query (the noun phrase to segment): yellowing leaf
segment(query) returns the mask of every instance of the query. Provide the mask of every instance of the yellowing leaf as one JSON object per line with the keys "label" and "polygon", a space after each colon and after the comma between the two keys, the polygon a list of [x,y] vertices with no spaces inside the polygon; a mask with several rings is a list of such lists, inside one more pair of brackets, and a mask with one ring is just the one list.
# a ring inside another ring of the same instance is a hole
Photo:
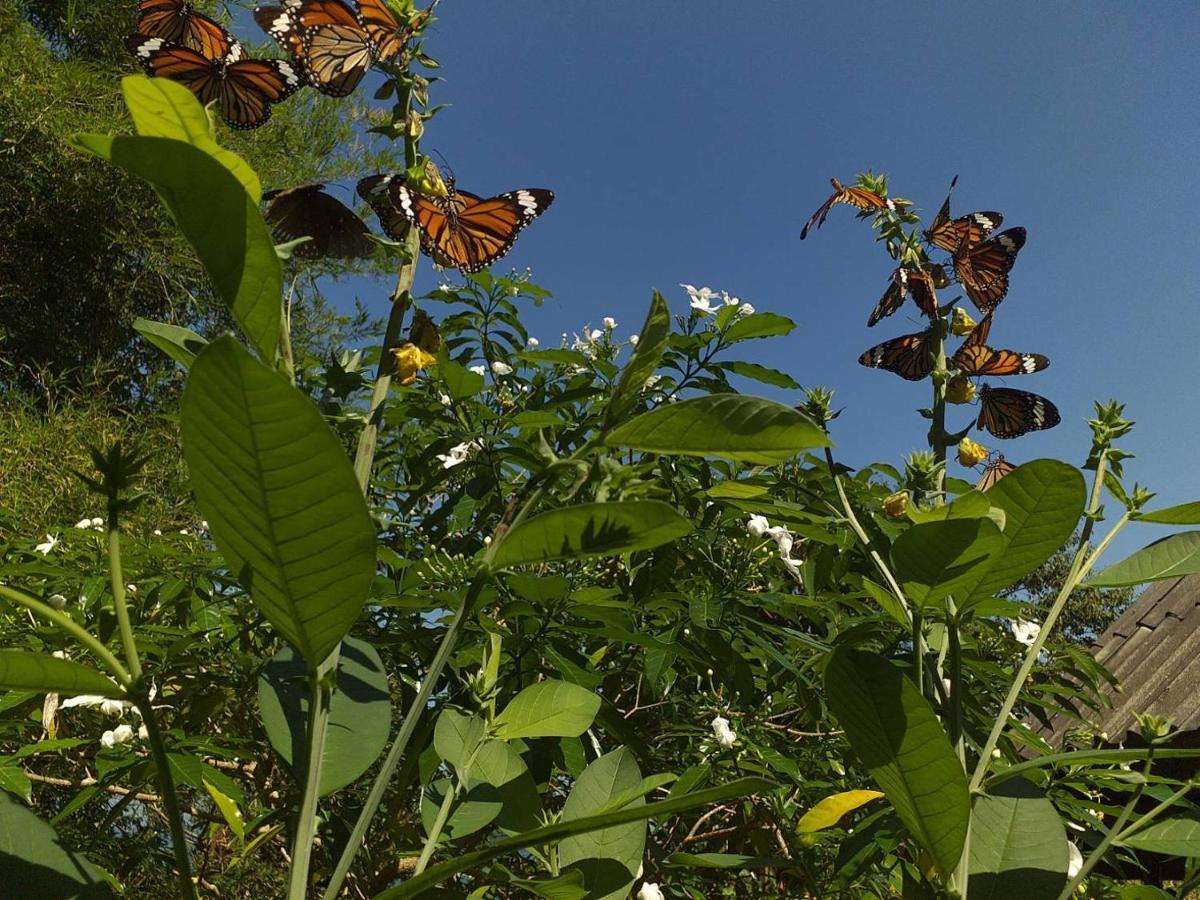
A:
{"label": "yellowing leaf", "polygon": [[239,841],[243,841],[245,836],[245,822],[242,814],[235,801],[205,779],[204,785],[227,823],[237,837]]}
{"label": "yellowing leaf", "polygon": [[884,796],[881,792],[873,790],[852,790],[831,795],[823,799],[805,814],[797,825],[797,830],[802,833],[810,833],[834,826],[847,814],[871,802]]}

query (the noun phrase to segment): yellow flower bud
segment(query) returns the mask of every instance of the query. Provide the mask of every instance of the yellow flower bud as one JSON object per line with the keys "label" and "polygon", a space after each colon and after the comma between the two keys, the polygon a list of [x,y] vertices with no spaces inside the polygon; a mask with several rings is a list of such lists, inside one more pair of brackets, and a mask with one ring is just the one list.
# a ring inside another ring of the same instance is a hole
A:
{"label": "yellow flower bud", "polygon": [[955,307],[952,318],[950,329],[951,333],[957,336],[968,336],[978,323],[961,307]]}
{"label": "yellow flower bud", "polygon": [[974,467],[986,459],[989,454],[989,450],[980,444],[968,438],[964,437],[958,444],[958,460],[964,467]]}
{"label": "yellow flower bud", "polygon": [[895,519],[899,519],[904,517],[907,511],[909,500],[909,496],[908,491],[903,490],[895,493],[887,497],[883,502],[882,507],[885,514],[889,517]]}
{"label": "yellow flower bud", "polygon": [[976,396],[976,385],[963,375],[956,375],[947,382],[945,398],[948,402],[956,404],[966,404],[974,400]]}
{"label": "yellow flower bud", "polygon": [[392,351],[395,360],[397,381],[403,386],[409,386],[415,382],[417,373],[421,370],[436,365],[437,357],[429,353],[412,343],[406,343]]}

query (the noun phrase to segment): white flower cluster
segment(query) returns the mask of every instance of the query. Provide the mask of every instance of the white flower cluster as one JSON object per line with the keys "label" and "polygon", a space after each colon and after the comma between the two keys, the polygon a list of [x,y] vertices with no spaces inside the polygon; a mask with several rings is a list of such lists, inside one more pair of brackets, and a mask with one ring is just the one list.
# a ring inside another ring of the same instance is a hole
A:
{"label": "white flower cluster", "polygon": [[637,895],[637,900],[665,900],[665,896],[658,884],[651,882],[644,882]]}
{"label": "white flower cluster", "polygon": [[[680,283],[689,296],[691,308],[706,316],[717,312],[724,306],[734,306],[738,308],[738,315],[743,316],[754,314],[755,308],[749,303],[743,303],[739,298],[724,291],[716,292],[706,286],[701,288],[685,283]],[[721,304],[713,304],[711,301],[718,297],[722,300]]]}
{"label": "white flower cluster", "polygon": [[89,530],[104,531],[104,519],[100,517],[85,518],[76,523],[74,527],[80,530]]}
{"label": "white flower cluster", "polygon": [[737,742],[737,733],[731,730],[729,720],[721,716],[717,716],[711,722],[711,724],[717,744],[723,749],[729,749]]}
{"label": "white flower cluster", "polygon": [[[140,716],[140,711],[127,701],[95,695],[81,695],[64,700],[58,708],[65,709],[76,707],[85,708],[93,707],[98,708],[101,714],[112,717],[119,717],[131,710]],[[112,729],[105,730],[100,737],[100,743],[104,748],[109,749],[132,741],[135,736],[143,741],[148,738],[147,726],[143,722],[136,731],[131,725],[123,723]],[[153,699],[153,689],[150,697]]]}
{"label": "white flower cluster", "polygon": [[450,469],[466,461],[473,450],[480,449],[481,446],[478,441],[463,442],[453,447],[446,454],[439,454],[434,457],[441,462],[444,469]]}
{"label": "white flower cluster", "polygon": [[35,546],[34,550],[44,555],[48,555],[60,542],[58,536],[47,534],[46,536],[47,540]]}
{"label": "white flower cluster", "polygon": [[775,541],[779,556],[790,574],[800,583],[802,578],[801,573],[801,561],[792,558],[791,554],[796,540],[784,526],[771,526],[768,520],[763,515],[751,515],[747,523],[747,531],[753,538],[769,538]]}

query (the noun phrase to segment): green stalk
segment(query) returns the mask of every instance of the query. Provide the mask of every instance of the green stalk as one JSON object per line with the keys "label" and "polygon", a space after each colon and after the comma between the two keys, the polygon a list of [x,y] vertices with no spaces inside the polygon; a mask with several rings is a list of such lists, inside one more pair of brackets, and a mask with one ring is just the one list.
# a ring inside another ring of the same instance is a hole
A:
{"label": "green stalk", "polygon": [[183,828],[181,811],[163,737],[148,697],[144,695],[135,701],[147,730],[147,738],[158,775],[159,789],[172,837],[173,852],[176,862],[180,896],[184,898],[196,898],[195,885],[192,878],[186,833]]}
{"label": "green stalk", "polygon": [[469,772],[483,746],[482,740],[473,750],[463,767],[462,773],[456,773],[454,789],[447,791],[434,822],[431,827],[413,874],[417,875],[424,871],[436,849],[438,842],[450,815],[454,802],[465,793],[467,787],[464,774]]}
{"label": "green stalk", "polygon": [[309,675],[309,692],[308,741],[305,764],[306,773],[300,809],[293,844],[288,896],[289,900],[304,900],[307,893],[312,846],[315,832],[317,807],[320,794],[320,781],[336,667],[339,654],[337,649]]}
{"label": "green stalk", "polygon": [[931,326],[935,340],[934,367],[932,378],[933,389],[932,422],[928,435],[929,444],[934,453],[937,464],[934,502],[939,505],[944,502],[944,484],[948,445],[945,424],[946,400],[946,387],[949,376],[945,348],[944,323],[940,314],[931,318]]}
{"label": "green stalk", "polygon": [[85,648],[95,654],[108,669],[122,687],[129,688],[132,682],[130,674],[116,657],[97,639],[64,613],[23,592],[5,585],[0,585],[0,595],[17,605],[27,609],[53,623],[66,632]]}
{"label": "green stalk", "polygon": [[142,673],[126,602],[120,551],[119,534],[116,525],[115,513],[110,505],[108,540],[111,585],[115,612],[119,631],[130,675],[135,685],[141,680]]}

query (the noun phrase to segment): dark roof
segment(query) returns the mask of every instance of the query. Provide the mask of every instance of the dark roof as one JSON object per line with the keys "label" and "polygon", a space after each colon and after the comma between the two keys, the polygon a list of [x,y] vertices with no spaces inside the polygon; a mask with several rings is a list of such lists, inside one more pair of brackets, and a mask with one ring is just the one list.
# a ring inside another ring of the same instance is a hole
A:
{"label": "dark roof", "polygon": [[[1111,701],[1113,707],[1082,711],[1085,719],[1096,723],[1112,743],[1121,743],[1130,729],[1136,729],[1135,714],[1146,713],[1168,716],[1184,731],[1200,729],[1200,574],[1153,583],[1094,643],[1090,652],[1118,681],[1119,690],[1106,684],[1102,691]],[[1043,736],[1055,747],[1061,746],[1064,731],[1079,724],[1062,715],[1053,717],[1054,731],[1041,730]]]}

